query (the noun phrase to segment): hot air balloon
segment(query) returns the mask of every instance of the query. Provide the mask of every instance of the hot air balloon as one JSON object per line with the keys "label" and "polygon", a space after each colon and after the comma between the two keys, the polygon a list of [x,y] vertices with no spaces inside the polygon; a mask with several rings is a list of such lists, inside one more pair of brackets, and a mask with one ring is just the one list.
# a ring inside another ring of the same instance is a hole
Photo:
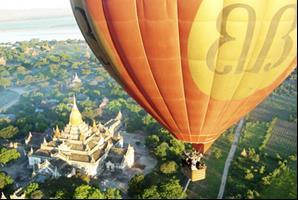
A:
{"label": "hot air balloon", "polygon": [[296,66],[297,33],[296,22],[297,3],[295,0],[163,0],[71,0],[73,11],[79,26],[87,42],[97,57],[108,71],[139,104],[178,139],[188,143],[192,143],[197,150],[204,153],[220,135],[258,105],[278,86],[283,82]]}

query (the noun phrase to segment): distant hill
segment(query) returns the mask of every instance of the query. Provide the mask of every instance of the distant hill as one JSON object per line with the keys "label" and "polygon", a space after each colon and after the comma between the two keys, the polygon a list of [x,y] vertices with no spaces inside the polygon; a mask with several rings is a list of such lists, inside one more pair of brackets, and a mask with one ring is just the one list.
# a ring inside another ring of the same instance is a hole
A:
{"label": "distant hill", "polygon": [[12,21],[36,19],[54,17],[73,16],[71,8],[67,9],[36,9],[16,10],[1,10],[0,8],[0,22],[7,21]]}

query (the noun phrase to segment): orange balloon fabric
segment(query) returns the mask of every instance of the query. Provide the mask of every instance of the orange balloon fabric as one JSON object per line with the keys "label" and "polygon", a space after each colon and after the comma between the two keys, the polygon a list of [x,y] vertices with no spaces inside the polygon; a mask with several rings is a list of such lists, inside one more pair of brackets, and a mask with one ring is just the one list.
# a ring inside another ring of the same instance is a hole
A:
{"label": "orange balloon fabric", "polygon": [[205,152],[210,146],[225,130],[233,125],[265,99],[293,70],[296,66],[297,41],[296,14],[297,5],[296,0],[266,0],[262,1],[242,0],[137,0],[71,0],[73,11],[79,26],[87,42],[97,57],[109,72],[139,104],[177,138],[185,142],[194,143],[198,150]]}

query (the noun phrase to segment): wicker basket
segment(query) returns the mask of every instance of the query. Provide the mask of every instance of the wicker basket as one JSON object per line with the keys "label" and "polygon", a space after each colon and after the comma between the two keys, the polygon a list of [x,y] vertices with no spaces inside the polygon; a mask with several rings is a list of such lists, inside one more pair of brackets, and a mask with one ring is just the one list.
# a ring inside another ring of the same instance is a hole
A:
{"label": "wicker basket", "polygon": [[186,166],[182,168],[182,171],[186,177],[187,176],[190,180],[191,179],[192,182],[203,180],[206,178],[206,173],[207,167],[200,169],[193,169],[193,170],[189,167]]}

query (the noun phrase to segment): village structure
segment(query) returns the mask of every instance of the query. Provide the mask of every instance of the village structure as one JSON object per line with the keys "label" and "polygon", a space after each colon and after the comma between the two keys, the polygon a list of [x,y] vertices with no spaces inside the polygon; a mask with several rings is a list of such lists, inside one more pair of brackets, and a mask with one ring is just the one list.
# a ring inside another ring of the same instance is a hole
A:
{"label": "village structure", "polygon": [[83,83],[82,82],[82,81],[77,74],[76,72],[74,76],[73,75],[72,84],[74,85]]}
{"label": "village structure", "polygon": [[3,66],[6,65],[6,59],[5,61],[4,57],[0,57],[0,66],[3,65]]}
{"label": "village structure", "polygon": [[61,130],[57,125],[48,138],[44,138],[40,146],[35,146],[34,137],[30,132],[25,141],[27,152],[23,152],[28,156],[28,161],[29,167],[33,169],[33,176],[40,175],[51,177],[65,176],[70,177],[79,172],[92,176],[98,175],[105,170],[114,171],[119,170],[123,170],[126,168],[131,168],[134,164],[134,148],[130,145],[124,146],[124,142],[119,129],[122,124],[122,116],[121,112],[113,119],[104,124],[93,121],[92,125],[87,124],[83,119],[76,102],[76,98],[73,96],[73,104],[69,119],[69,123]]}

